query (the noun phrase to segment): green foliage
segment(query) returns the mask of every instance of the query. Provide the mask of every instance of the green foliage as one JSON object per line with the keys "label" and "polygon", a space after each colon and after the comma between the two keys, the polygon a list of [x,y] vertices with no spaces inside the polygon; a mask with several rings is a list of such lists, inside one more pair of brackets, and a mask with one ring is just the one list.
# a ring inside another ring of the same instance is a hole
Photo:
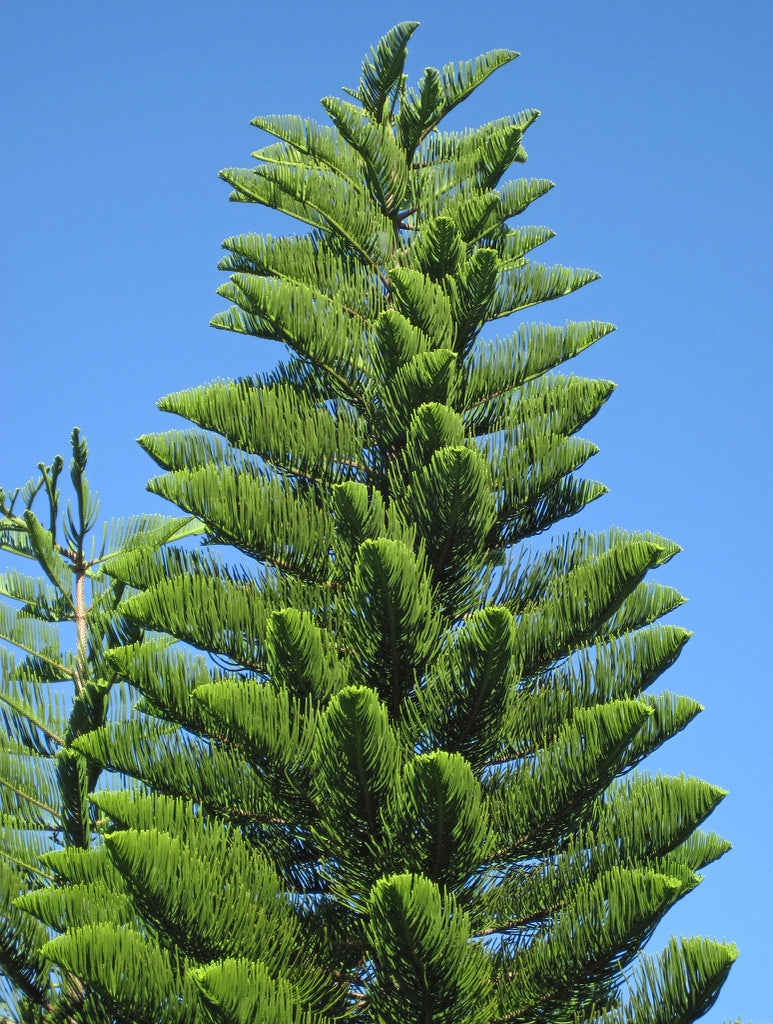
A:
{"label": "green foliage", "polygon": [[[270,374],[201,387],[162,399],[161,408],[187,418],[192,427],[141,439],[162,472],[149,486],[203,523],[207,549],[126,550],[107,564],[117,584],[138,590],[121,607],[130,624],[105,662],[143,695],[132,717],[82,732],[71,744],[76,756],[138,780],[140,791],[88,793],[105,835],[99,849],[60,852],[45,860],[56,881],[18,904],[58,933],[41,954],[87,986],[88,1000],[62,990],[60,1005],[76,1021],[354,1022],[687,1024],[711,1005],[737,951],[702,939],[673,940],[659,957],[641,951],[665,911],[700,882],[699,871],[726,851],[727,843],[698,827],[725,794],[698,780],[637,774],[635,765],[695,716],[695,701],[647,691],[679,654],[689,634],[660,621],[682,598],[650,578],[679,548],[649,533],[568,534],[525,545],[605,491],[580,473],[596,447],[576,435],[608,399],[614,385],[554,371],[613,330],[609,323],[532,324],[523,312],[589,284],[597,274],[536,262],[531,254],[553,235],[523,218],[552,182],[505,177],[525,156],[523,136],[538,115],[532,110],[466,131],[444,131],[442,119],[515,53],[498,49],[473,61],[427,70],[414,89],[405,80],[406,44],[417,25],[408,21],[393,28],[366,57],[357,89],[322,103],[331,125],[291,116],[261,117],[252,122],[272,139],[255,153],[256,167],[223,171],[236,200],[281,210],[301,227],[280,239],[246,234],[225,241],[223,296],[233,303],[213,325],[286,344],[289,359]],[[24,542],[47,566],[40,594],[55,586],[62,569],[33,526]],[[57,648],[40,623],[41,666],[57,664]],[[70,885],[84,898],[64,902],[56,886]],[[508,317],[505,337],[489,334],[489,323]],[[137,628],[164,634],[138,643]]]}
{"label": "green foliage", "polygon": [[[200,532],[200,526],[189,519],[171,519],[161,516],[139,516],[104,525],[100,542],[93,537],[99,506],[86,478],[87,447],[77,428],[73,431],[70,473],[75,502],[61,509],[60,477],[65,463],[59,455],[23,488],[0,493],[0,548],[15,561],[35,562],[39,576],[27,574],[13,564],[0,575],[0,695],[0,1002],[12,1019],[22,1019],[44,1006],[53,1012],[64,979],[40,950],[55,929],[61,931],[78,920],[100,921],[108,904],[135,918],[126,897],[105,901],[104,886],[98,894],[88,885],[28,893],[30,887],[54,881],[44,855],[62,847],[85,850],[98,840],[100,825],[89,799],[102,775],[102,764],[75,748],[78,740],[109,721],[111,690],[116,697],[124,679],[106,655],[117,645],[142,638],[143,630],[123,614],[126,585],[107,574],[108,565],[119,553],[150,554],[169,541]],[[74,650],[65,645],[67,627],[75,633]],[[46,510],[41,522],[32,507],[35,502]],[[55,900],[43,905],[42,896]]]}
{"label": "green foliage", "polygon": [[416,1024],[422,1021],[481,1023],[492,1019],[496,1011],[489,984],[490,964],[482,946],[471,942],[472,932],[467,915],[458,906],[452,890],[441,888],[428,878],[420,875],[404,874],[382,877],[373,888],[367,910],[368,921],[366,938],[373,961],[373,978],[365,988],[374,1021],[406,1020]]}

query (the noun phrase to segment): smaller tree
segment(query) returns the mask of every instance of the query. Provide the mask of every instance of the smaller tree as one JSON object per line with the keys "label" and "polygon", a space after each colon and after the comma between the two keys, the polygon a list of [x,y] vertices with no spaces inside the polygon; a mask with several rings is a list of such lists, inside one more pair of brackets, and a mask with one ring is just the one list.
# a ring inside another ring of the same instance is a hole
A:
{"label": "smaller tree", "polygon": [[[42,1011],[54,1009],[57,991],[83,992],[79,982],[56,975],[38,951],[51,935],[45,926],[14,904],[19,895],[51,881],[44,854],[64,846],[88,848],[100,826],[90,798],[102,771],[100,764],[73,749],[73,741],[107,722],[111,691],[118,699],[123,689],[115,668],[106,659],[106,651],[120,644],[142,640],[143,631],[124,617],[121,605],[129,587],[107,576],[106,569],[117,554],[131,550],[158,551],[168,540],[178,540],[200,529],[191,519],[144,514],[104,524],[100,541],[93,537],[100,507],[86,480],[87,445],[77,428],[73,431],[70,473],[75,499],[63,511],[60,481],[65,461],[58,455],[49,466],[40,462],[38,475],[10,493],[0,489],[0,549],[19,560],[35,562],[36,576],[12,566],[0,574],[0,640],[9,646],[0,646],[0,993],[0,1010],[12,1019],[35,1019]],[[75,628],[75,647],[70,650],[63,642],[66,627]]]}

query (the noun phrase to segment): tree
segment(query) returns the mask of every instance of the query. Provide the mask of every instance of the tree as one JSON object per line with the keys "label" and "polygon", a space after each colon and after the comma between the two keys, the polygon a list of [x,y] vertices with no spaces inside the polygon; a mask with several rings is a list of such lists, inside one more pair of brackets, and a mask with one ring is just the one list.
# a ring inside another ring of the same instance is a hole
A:
{"label": "tree", "polygon": [[[162,399],[160,407],[189,421],[188,429],[143,437],[142,444],[164,471],[149,487],[204,523],[210,544],[196,551],[126,552],[109,564],[114,578],[137,589],[124,612],[152,638],[110,651],[110,664],[142,694],[132,718],[79,736],[73,745],[84,756],[140,781],[146,795],[105,790],[91,797],[110,824],[101,849],[47,860],[63,885],[92,885],[100,906],[70,904],[63,920],[56,888],[23,897],[23,906],[60,930],[43,954],[98,993],[100,1020],[145,1021],[444,1022],[592,1021],[607,1024],[693,1021],[711,1005],[736,955],[734,947],[699,939],[673,940],[654,958],[641,950],[656,925],[728,845],[699,827],[724,794],[701,780],[639,774],[635,766],[700,711],[695,701],[649,688],[680,653],[689,634],[659,620],[682,602],[675,590],[648,580],[679,548],[653,533],[575,533],[526,544],[602,494],[604,487],[575,475],[597,449],[576,435],[609,398],[613,384],[553,372],[613,329],[606,323],[533,324],[522,313],[594,281],[596,273],[537,263],[530,254],[554,234],[521,218],[552,183],[505,176],[524,157],[523,136],[538,114],[531,109],[469,131],[442,131],[441,121],[515,53],[497,49],[471,62],[426,69],[415,89],[405,83],[406,44],[417,25],[402,22],[366,56],[358,89],[322,102],[330,125],[294,116],[257,117],[253,124],[274,139],[256,153],[257,167],[223,171],[236,200],[275,208],[300,222],[300,233],[277,237],[248,234],[226,240],[222,294],[234,304],[213,325],[286,344],[290,358],[272,373],[200,387]],[[488,334],[490,322],[514,316],[504,337]]]}
{"label": "tree", "polygon": [[[142,640],[143,630],[125,618],[121,609],[127,587],[106,574],[108,563],[120,551],[158,551],[164,543],[200,530],[191,517],[138,516],[104,525],[99,547],[92,537],[100,506],[86,479],[87,445],[77,429],[73,431],[70,471],[76,506],[62,511],[60,480],[65,461],[58,455],[49,466],[39,463],[39,474],[23,488],[0,492],[0,549],[18,560],[33,561],[40,576],[33,577],[13,566],[0,575],[0,638],[7,646],[0,646],[0,996],[0,1010],[13,1019],[31,1019],[36,1009],[53,1011],[57,992],[63,990],[77,1002],[84,989],[74,977],[63,977],[38,951],[51,932],[13,903],[18,896],[53,879],[45,855],[60,848],[89,849],[99,830],[95,806],[88,803],[102,773],[101,765],[74,749],[77,738],[106,723],[110,701],[119,707],[123,689],[120,677],[105,655],[112,646]],[[62,646],[65,623],[75,632],[75,651]],[[42,523],[32,506],[37,502],[46,506]]]}

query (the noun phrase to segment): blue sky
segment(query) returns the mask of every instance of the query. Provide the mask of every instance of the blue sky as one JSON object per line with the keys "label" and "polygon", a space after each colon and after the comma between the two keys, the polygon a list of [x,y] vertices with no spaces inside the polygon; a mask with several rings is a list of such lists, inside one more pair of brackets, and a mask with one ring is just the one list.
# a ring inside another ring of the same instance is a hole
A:
{"label": "blue sky", "polygon": [[42,1],[3,5],[0,22],[2,208],[0,386],[0,484],[24,483],[38,462],[65,450],[72,425],[81,427],[91,446],[91,474],[106,516],[167,509],[143,489],[154,468],[133,439],[172,424],[153,407],[160,395],[218,377],[254,372],[277,358],[271,346],[209,329],[207,320],[223,305],[215,294],[220,239],[237,232],[283,230],[259,208],[229,203],[218,168],[246,164],[260,137],[247,122],[261,112],[323,116],[317,100],[356,83],[364,50],[399,19],[422,21],[410,50],[410,74],[502,45],[522,52],[463,108],[463,123],[475,124],[528,106],[544,113],[527,138],[527,175],[550,177],[558,186],[532,209],[534,219],[557,230],[545,259],[600,270],[604,279],[541,314],[545,319],[595,318],[615,321],[620,330],[577,361],[576,372],[614,379],[619,390],[585,433],[603,449],[591,467],[612,491],[576,522],[592,530],[615,525],[661,531],[685,549],[660,575],[691,598],[676,618],[696,635],[663,684],[701,700],[706,712],[658,756],[653,768],[702,776],[731,791],[710,823],[736,847],[667,918],[667,931],[734,939],[742,954],[709,1020],[773,1021],[770,847],[771,843],[770,506],[771,142],[771,7],[764,2],[648,2],[542,0],[542,4],[416,0],[387,7],[356,2],[222,5],[211,0],[142,0],[123,5]]}

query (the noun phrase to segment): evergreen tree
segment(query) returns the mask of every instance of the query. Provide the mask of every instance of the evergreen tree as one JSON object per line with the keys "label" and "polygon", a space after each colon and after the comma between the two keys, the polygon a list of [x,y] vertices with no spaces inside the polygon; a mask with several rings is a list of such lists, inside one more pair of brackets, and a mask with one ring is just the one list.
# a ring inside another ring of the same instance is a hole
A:
{"label": "evergreen tree", "polygon": [[[39,473],[23,488],[0,492],[0,550],[12,556],[12,564],[0,577],[0,638],[6,646],[0,646],[0,1011],[5,1019],[36,1019],[36,1012],[52,1008],[59,990],[78,1000],[84,989],[73,977],[63,977],[37,950],[51,937],[48,929],[13,903],[29,889],[54,880],[44,860],[47,853],[65,847],[89,849],[99,829],[95,806],[88,803],[102,772],[99,763],[74,749],[77,738],[106,723],[109,702],[120,707],[121,680],[106,656],[110,647],[141,640],[142,629],[121,614],[126,587],[105,573],[111,559],[120,551],[155,551],[166,542],[200,530],[191,517],[140,516],[105,524],[98,547],[93,536],[99,505],[86,480],[87,445],[77,429],[73,433],[70,472],[76,506],[62,511],[60,481],[65,461],[58,455],[49,466],[38,464]],[[20,571],[21,560],[35,562],[38,577]],[[66,626],[75,632],[74,651],[64,645]],[[32,506],[42,502],[46,510],[41,522]]]}
{"label": "evergreen tree", "polygon": [[[43,955],[88,983],[100,1001],[68,1010],[76,1020],[310,1024],[333,1018],[382,1024],[594,1021],[603,1024],[692,1022],[711,1005],[736,954],[734,948],[702,939],[673,940],[653,958],[641,949],[667,910],[701,880],[698,872],[728,849],[723,840],[698,828],[724,794],[704,781],[640,774],[635,767],[700,711],[694,700],[649,689],[689,639],[684,629],[659,622],[682,598],[648,576],[677,552],[677,545],[651,533],[574,533],[526,544],[603,493],[603,486],[575,475],[597,449],[576,435],[610,396],[612,384],[553,371],[613,329],[606,323],[535,324],[521,314],[596,280],[596,273],[537,263],[531,253],[554,234],[522,216],[552,183],[506,176],[525,156],[522,136],[538,115],[533,109],[466,131],[443,131],[442,119],[515,54],[497,49],[471,62],[426,69],[415,89],[405,84],[406,45],[416,25],[402,22],[366,56],[358,89],[323,101],[329,124],[293,116],[257,117],[253,124],[271,136],[253,168],[223,171],[235,200],[273,207],[299,222],[299,233],[276,237],[248,234],[225,241],[223,295],[234,304],[213,325],[286,344],[291,355],[275,372],[196,388],[164,398],[159,405],[192,425],[141,440],[163,471],[149,487],[204,523],[211,543],[200,550],[128,551],[109,565],[114,578],[141,591],[124,606],[136,625],[171,636],[126,645],[110,653],[111,665],[142,694],[131,719],[91,731],[73,744],[85,756],[142,782],[145,796],[105,790],[92,797],[110,827],[99,850],[51,855],[46,862],[64,885],[90,885],[101,901],[77,904],[52,887],[22,898],[22,907],[62,933],[44,946]],[[504,335],[491,334],[490,323],[509,317]]]}

